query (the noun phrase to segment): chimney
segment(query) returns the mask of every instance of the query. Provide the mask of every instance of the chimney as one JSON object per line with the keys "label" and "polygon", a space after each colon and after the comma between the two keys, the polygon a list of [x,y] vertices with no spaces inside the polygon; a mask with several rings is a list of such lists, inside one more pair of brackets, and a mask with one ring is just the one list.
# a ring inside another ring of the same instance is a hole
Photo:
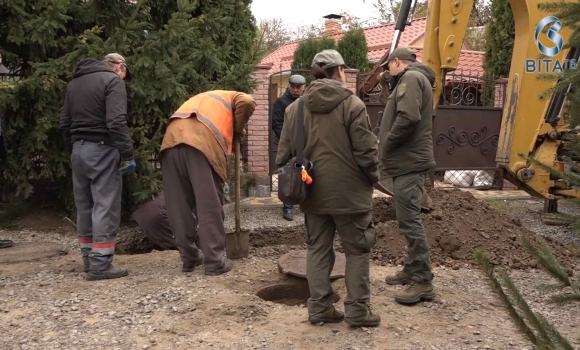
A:
{"label": "chimney", "polygon": [[326,37],[328,37],[339,33],[342,32],[342,25],[340,20],[344,17],[343,16],[334,14],[329,14],[329,15],[322,17],[326,19],[325,22],[325,27],[323,35]]}

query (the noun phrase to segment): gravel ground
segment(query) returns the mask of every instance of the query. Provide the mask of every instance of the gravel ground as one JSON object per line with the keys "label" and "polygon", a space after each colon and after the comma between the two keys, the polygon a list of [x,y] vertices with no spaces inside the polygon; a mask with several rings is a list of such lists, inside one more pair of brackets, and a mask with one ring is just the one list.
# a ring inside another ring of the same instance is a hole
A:
{"label": "gravel ground", "polygon": [[[371,300],[374,312],[382,316],[381,326],[375,329],[352,329],[343,324],[316,326],[306,322],[306,312],[303,307],[280,305],[254,296],[256,289],[265,284],[285,280],[278,272],[277,257],[297,246],[273,244],[259,249],[252,249],[249,259],[237,260],[231,274],[215,277],[204,276],[199,269],[190,274],[183,274],[177,252],[169,251],[135,255],[116,255],[116,264],[131,269],[130,277],[108,281],[86,282],[82,276],[82,265],[74,232],[67,226],[44,232],[38,230],[0,231],[0,237],[13,239],[17,242],[58,242],[70,250],[68,255],[34,262],[0,265],[0,339],[1,349],[228,349],[339,349],[343,350],[382,349],[439,349],[452,350],[475,349],[502,349],[533,350],[532,346],[518,330],[485,278],[477,269],[462,268],[455,270],[442,267],[435,269],[437,299],[407,308],[395,303],[392,298],[398,287],[385,286],[384,277],[396,271],[398,267],[371,263]],[[548,303],[549,293],[541,292],[540,285],[553,283],[554,279],[540,270],[510,271],[510,275],[533,310],[542,314],[572,343],[575,349],[580,349],[578,335],[580,303],[574,303],[561,307]],[[561,227],[544,225],[541,221],[542,202],[512,201],[504,205],[536,233],[576,243],[573,231]],[[282,220],[281,208],[257,208],[243,211],[242,228],[252,230],[274,228],[282,232],[304,224],[303,216],[296,208],[294,222]],[[342,310],[346,291],[343,278],[332,285],[341,298],[336,306]],[[560,211],[574,215],[576,208],[560,205]],[[234,228],[232,215],[228,215],[226,226],[230,231]]]}
{"label": "gravel ground", "polygon": [[[241,217],[241,226],[243,230],[257,230],[267,228],[278,228],[282,229],[295,227],[304,225],[304,215],[300,211],[299,206],[295,206],[294,211],[294,221],[286,221],[282,216],[282,207],[244,208],[242,208]],[[233,214],[233,204],[228,204],[229,207],[224,210],[226,213],[226,220],[225,224],[227,233],[235,230],[235,218]]]}
{"label": "gravel ground", "polygon": [[[580,234],[571,228],[563,226],[553,226],[547,225],[542,222],[542,218],[544,205],[542,200],[517,200],[509,201],[503,200],[498,203],[499,209],[509,210],[513,215],[521,220],[524,226],[539,235],[546,237],[550,237],[565,244],[571,244],[580,246]],[[563,200],[558,203],[558,211],[564,214],[580,216],[580,202],[571,200]]]}

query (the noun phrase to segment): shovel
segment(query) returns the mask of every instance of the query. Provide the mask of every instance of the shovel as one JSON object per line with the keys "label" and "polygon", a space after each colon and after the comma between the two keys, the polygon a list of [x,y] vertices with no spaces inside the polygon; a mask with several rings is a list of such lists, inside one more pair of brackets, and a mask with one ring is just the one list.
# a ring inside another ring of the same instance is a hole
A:
{"label": "shovel", "polygon": [[238,259],[247,257],[249,252],[249,232],[241,232],[240,215],[240,202],[241,192],[240,188],[241,184],[240,172],[241,172],[240,166],[241,154],[239,137],[236,134],[234,147],[235,149],[235,210],[234,208],[235,216],[235,232],[229,232],[226,236],[226,254],[229,259]]}

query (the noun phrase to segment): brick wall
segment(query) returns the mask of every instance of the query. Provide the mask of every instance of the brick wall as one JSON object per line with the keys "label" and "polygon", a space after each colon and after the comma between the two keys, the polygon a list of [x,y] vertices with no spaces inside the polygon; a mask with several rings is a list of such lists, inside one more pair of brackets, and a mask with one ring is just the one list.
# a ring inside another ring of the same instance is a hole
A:
{"label": "brick wall", "polygon": [[257,80],[257,86],[252,95],[256,102],[256,108],[253,115],[248,122],[246,142],[246,151],[248,166],[249,170],[257,175],[264,176],[268,175],[268,167],[269,163],[268,152],[268,134],[269,130],[268,109],[268,99],[269,79],[268,72],[271,67],[271,65],[257,65],[252,77]]}
{"label": "brick wall", "polygon": [[494,107],[499,108],[503,108],[505,105],[506,95],[507,85],[508,79],[504,78],[501,78],[496,80],[495,89],[494,103]]}

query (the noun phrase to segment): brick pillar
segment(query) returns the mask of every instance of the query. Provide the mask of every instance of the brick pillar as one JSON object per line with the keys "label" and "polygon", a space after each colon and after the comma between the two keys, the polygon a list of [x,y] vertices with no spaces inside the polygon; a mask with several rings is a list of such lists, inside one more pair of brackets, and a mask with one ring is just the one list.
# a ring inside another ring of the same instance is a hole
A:
{"label": "brick pillar", "polygon": [[357,94],[357,78],[359,71],[360,70],[354,69],[350,69],[345,71],[346,79],[346,84],[347,88],[348,88],[356,94]]}
{"label": "brick pillar", "polygon": [[269,126],[268,113],[269,103],[268,99],[269,81],[269,70],[272,64],[257,65],[252,77],[257,81],[257,86],[252,95],[256,102],[256,108],[248,123],[247,130],[247,158],[249,171],[250,171],[261,177],[267,177],[269,168],[269,149],[268,145],[269,135]]}
{"label": "brick pillar", "polygon": [[499,108],[503,108],[505,103],[507,90],[507,85],[508,79],[506,78],[500,78],[495,81],[494,98],[494,107]]}

